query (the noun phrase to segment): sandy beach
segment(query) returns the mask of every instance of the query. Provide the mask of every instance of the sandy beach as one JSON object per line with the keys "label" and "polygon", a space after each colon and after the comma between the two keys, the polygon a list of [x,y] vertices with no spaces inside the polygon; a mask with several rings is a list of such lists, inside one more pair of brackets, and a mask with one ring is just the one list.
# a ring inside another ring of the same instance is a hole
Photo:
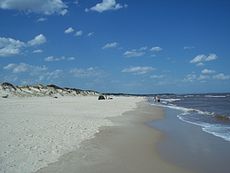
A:
{"label": "sandy beach", "polygon": [[126,97],[115,97],[111,100],[102,101],[98,101],[96,96],[78,96],[76,97],[61,97],[57,99],[50,97],[26,97],[28,98],[13,97],[5,99],[0,97],[0,149],[0,172],[13,172],[29,173],[34,172],[46,166],[51,163],[58,161],[58,158],[63,155],[72,151],[78,150],[80,146],[81,142],[94,137],[95,134],[99,132],[99,128],[103,126],[112,126],[117,125],[107,118],[120,116],[125,112],[133,109],[136,107],[136,103],[142,101],[144,98]]}
{"label": "sandy beach", "polygon": [[191,172],[166,162],[161,159],[156,149],[156,145],[164,136],[162,133],[146,125],[146,122],[154,119],[158,119],[162,118],[164,114],[163,109],[149,105],[145,102],[141,102],[135,110],[124,113],[123,116],[109,118],[113,123],[117,124],[117,126],[101,128],[100,132],[96,134],[95,138],[83,142],[78,150],[75,151],[62,156],[59,161],[48,166],[38,171],[37,173],[61,173],[65,172],[72,173],[76,172],[87,173],[105,173],[109,172],[114,173],[141,173],[139,172],[148,173],[152,172],[165,173],[187,173]]}

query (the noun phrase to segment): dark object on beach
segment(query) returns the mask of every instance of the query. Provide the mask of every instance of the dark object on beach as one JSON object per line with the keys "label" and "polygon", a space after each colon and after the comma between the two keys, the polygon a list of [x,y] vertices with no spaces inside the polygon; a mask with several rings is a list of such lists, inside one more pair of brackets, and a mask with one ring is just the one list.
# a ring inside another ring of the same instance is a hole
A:
{"label": "dark object on beach", "polygon": [[2,96],[2,98],[8,98],[8,95],[4,95],[6,96]]}
{"label": "dark object on beach", "polygon": [[160,97],[156,96],[154,100],[156,101],[154,102],[160,102]]}
{"label": "dark object on beach", "polygon": [[159,99],[158,97],[157,102],[160,102],[160,98]]}
{"label": "dark object on beach", "polygon": [[57,99],[59,97],[56,96],[52,97]]}
{"label": "dark object on beach", "polygon": [[98,98],[98,100],[105,100],[105,97],[102,95],[101,94]]}

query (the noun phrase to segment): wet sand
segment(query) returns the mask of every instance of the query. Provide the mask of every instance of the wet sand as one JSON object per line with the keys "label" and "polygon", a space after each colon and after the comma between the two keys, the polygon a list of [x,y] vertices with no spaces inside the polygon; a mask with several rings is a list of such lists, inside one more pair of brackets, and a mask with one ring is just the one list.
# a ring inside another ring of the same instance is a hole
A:
{"label": "wet sand", "polygon": [[83,142],[78,150],[64,155],[60,158],[58,162],[53,163],[44,168],[40,169],[37,173],[78,173],[143,173],[191,173],[191,171],[179,167],[162,160],[156,148],[157,143],[163,139],[164,134],[150,127],[145,123],[151,120],[162,119],[164,114],[163,109],[149,105],[145,102],[138,103],[138,108],[133,111],[126,112],[123,116],[113,118],[109,118],[117,126],[109,127],[105,127],[101,128],[99,133],[92,139]]}
{"label": "wet sand", "polygon": [[229,163],[230,157],[230,142],[223,139],[202,131],[201,127],[181,121],[176,117],[180,112],[176,110],[165,108],[165,118],[160,120],[149,122],[151,126],[158,129],[168,136],[162,140],[157,144],[157,148],[161,156],[164,160],[184,168],[192,170],[198,173],[229,173],[230,171]]}

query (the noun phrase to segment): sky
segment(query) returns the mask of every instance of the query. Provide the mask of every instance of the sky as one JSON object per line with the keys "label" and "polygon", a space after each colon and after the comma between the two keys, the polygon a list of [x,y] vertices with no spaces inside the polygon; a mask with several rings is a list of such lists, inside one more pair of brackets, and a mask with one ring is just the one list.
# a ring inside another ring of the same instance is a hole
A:
{"label": "sky", "polygon": [[70,87],[95,90],[103,92],[143,93],[197,93],[220,92],[230,92],[230,0],[224,0],[141,0],[33,0],[0,0],[0,82],[8,82],[18,85],[45,84],[55,84],[62,87]]}

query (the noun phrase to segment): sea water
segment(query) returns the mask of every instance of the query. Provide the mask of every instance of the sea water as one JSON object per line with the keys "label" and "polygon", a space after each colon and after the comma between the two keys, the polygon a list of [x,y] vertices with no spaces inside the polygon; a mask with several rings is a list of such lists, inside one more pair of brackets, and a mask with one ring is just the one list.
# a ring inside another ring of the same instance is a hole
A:
{"label": "sea water", "polygon": [[230,142],[230,93],[219,93],[217,94],[199,94],[171,95],[173,94],[160,95],[161,101],[160,103],[155,103],[153,97],[149,97],[149,101],[153,104],[156,104],[165,107],[181,110],[181,111],[177,116],[179,119],[187,123],[190,123],[201,127],[203,131]]}

